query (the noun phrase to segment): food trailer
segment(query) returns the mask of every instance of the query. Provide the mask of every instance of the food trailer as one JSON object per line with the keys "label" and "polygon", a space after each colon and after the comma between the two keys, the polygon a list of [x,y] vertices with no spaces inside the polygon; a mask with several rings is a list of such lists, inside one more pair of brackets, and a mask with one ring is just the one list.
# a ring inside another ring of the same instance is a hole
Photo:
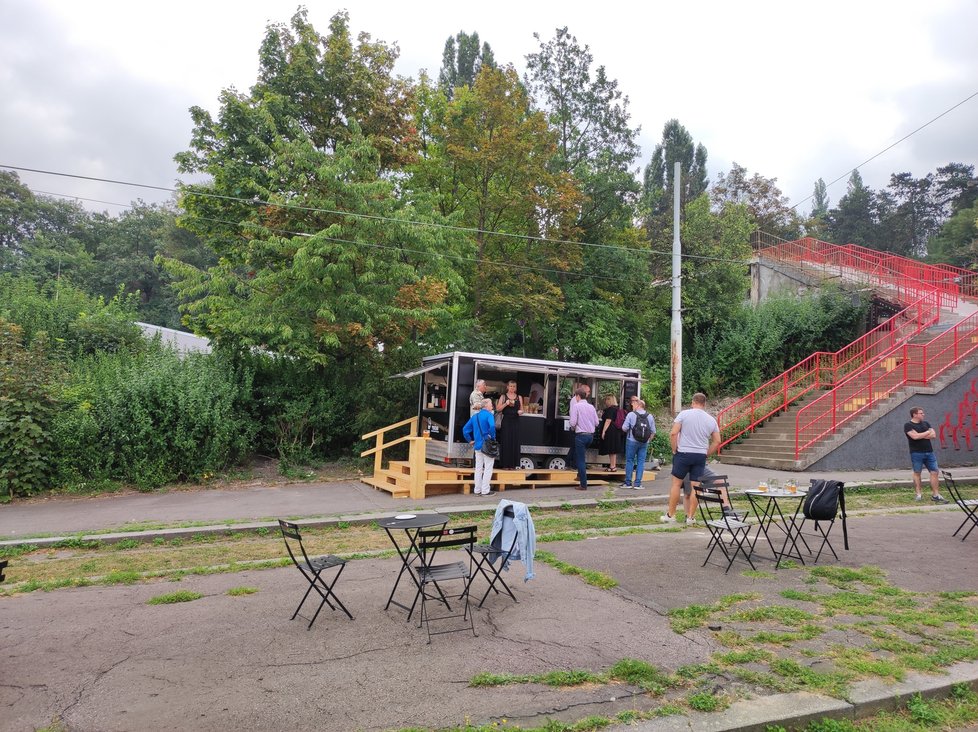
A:
{"label": "food trailer", "polygon": [[[485,396],[495,402],[506,389],[507,381],[514,380],[526,406],[520,420],[520,468],[527,470],[539,469],[560,470],[568,468],[567,456],[575,437],[569,427],[569,405],[576,384],[587,384],[590,388],[593,402],[600,412],[606,395],[615,395],[620,406],[627,407],[630,397],[640,395],[641,372],[637,369],[461,352],[451,352],[423,358],[421,367],[394,375],[403,378],[420,377],[418,400],[419,430],[428,432],[430,439],[426,441],[426,458],[428,462],[457,466],[470,464],[473,457],[472,448],[462,435],[462,429],[471,415],[469,398],[479,378],[486,382]],[[587,463],[608,463],[607,456],[598,456],[597,449],[588,449]]]}

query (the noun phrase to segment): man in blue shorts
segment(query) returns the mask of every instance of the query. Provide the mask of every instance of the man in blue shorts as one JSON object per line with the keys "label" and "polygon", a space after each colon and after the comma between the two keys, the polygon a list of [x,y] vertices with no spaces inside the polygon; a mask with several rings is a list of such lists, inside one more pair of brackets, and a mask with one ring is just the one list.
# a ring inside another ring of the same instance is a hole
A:
{"label": "man in blue shorts", "polygon": [[924,465],[928,470],[932,494],[931,498],[934,503],[945,504],[949,502],[939,494],[938,469],[938,464],[931,442],[936,436],[935,431],[928,422],[924,421],[924,409],[917,407],[912,407],[910,411],[911,420],[904,425],[904,431],[908,440],[912,467],[916,501],[922,501],[922,492],[921,475]]}
{"label": "man in blue shorts", "polygon": [[[662,522],[671,523],[675,522],[676,509],[680,499],[684,479],[688,476],[692,486],[698,486],[706,465],[706,458],[718,449],[720,441],[720,434],[718,424],[714,417],[705,411],[706,397],[704,393],[695,393],[692,399],[691,408],[680,412],[675,419],[670,435],[670,441],[673,454],[671,475],[672,479],[669,500],[668,512],[660,518]],[[689,511],[686,518],[686,524],[695,524],[695,514],[697,507],[695,494],[691,496]]]}

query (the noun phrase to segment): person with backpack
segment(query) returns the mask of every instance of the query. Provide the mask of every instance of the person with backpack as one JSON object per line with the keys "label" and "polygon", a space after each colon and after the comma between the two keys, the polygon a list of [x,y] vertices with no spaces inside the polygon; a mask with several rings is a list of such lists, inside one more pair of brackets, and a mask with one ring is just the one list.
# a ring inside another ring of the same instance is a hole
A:
{"label": "person with backpack", "polygon": [[604,409],[601,416],[599,455],[608,455],[609,459],[608,473],[617,471],[617,464],[618,456],[623,450],[623,435],[622,428],[625,416],[625,411],[618,406],[617,399],[614,395],[607,395],[604,400]]}
{"label": "person with backpack", "polygon": [[[706,395],[702,393],[695,393],[692,399],[691,408],[682,411],[676,416],[670,435],[670,442],[673,454],[670,491],[668,511],[661,518],[661,522],[674,523],[676,509],[679,501],[684,479],[689,476],[692,487],[698,486],[706,465],[706,458],[718,449],[720,442],[720,434],[717,420],[706,411]],[[695,514],[698,504],[694,493],[691,497],[689,511],[686,517],[686,524],[695,524]]]}
{"label": "person with backpack", "polygon": [[[622,487],[643,490],[642,481],[647,452],[649,443],[656,433],[655,421],[653,416],[646,411],[646,405],[644,401],[636,398],[632,400],[633,409],[626,417],[623,424],[623,430],[625,434],[625,480]],[[634,472],[634,482],[632,478]]]}

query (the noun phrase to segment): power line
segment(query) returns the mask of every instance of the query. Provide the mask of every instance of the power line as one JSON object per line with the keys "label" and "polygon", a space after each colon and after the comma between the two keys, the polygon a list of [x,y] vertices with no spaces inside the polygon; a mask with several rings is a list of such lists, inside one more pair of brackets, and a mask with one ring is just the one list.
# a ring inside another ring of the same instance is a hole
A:
{"label": "power line", "polygon": [[[625,252],[671,256],[671,251],[648,249],[634,249],[617,245],[583,242],[501,232],[438,223],[388,217],[285,203],[278,203],[256,198],[246,198],[206,192],[153,185],[17,166],[0,163],[0,168],[63,177],[170,192],[255,205],[271,206],[289,210],[312,213],[321,213],[373,221],[403,225],[423,226],[472,234],[483,234],[549,244],[572,245]],[[693,260],[713,261],[734,264],[750,264],[749,260],[735,259],[703,255],[683,254],[683,258]]]}
{"label": "power line", "polygon": [[[952,111],[966,103],[978,95],[978,91],[976,91],[930,120],[890,145],[853,168],[847,171],[826,185],[827,188],[847,177],[860,168],[879,157],[891,149],[927,127]],[[794,209],[814,197],[814,193],[790,207]]]}

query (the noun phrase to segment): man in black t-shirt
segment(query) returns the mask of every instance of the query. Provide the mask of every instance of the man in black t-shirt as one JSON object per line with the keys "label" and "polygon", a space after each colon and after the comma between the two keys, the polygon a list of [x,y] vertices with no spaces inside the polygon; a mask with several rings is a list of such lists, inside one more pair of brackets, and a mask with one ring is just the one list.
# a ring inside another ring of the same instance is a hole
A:
{"label": "man in black t-shirt", "polygon": [[922,500],[921,472],[925,465],[928,469],[932,495],[932,501],[936,503],[949,503],[939,494],[938,471],[937,459],[930,440],[936,438],[935,430],[923,418],[925,414],[923,409],[918,407],[912,407],[910,411],[911,420],[904,425],[904,431],[908,440],[913,473],[915,492],[915,500]]}

